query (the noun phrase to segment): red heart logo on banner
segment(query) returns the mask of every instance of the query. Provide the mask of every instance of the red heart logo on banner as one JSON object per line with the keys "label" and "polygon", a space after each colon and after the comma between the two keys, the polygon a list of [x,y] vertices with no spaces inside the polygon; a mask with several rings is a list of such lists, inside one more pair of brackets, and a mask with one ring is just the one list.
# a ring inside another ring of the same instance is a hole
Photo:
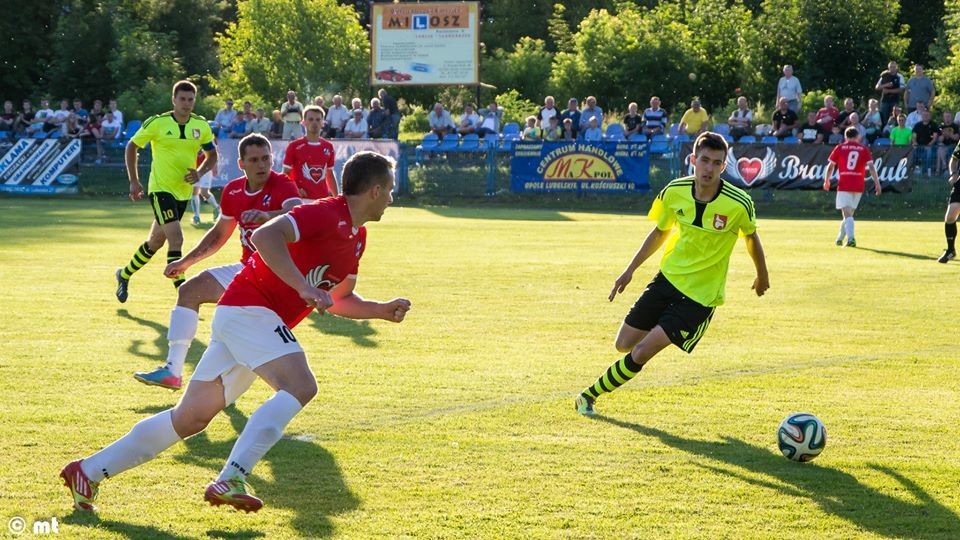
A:
{"label": "red heart logo on banner", "polygon": [[743,179],[745,184],[750,185],[756,179],[760,172],[762,167],[762,161],[758,158],[740,158],[737,163],[738,171]]}

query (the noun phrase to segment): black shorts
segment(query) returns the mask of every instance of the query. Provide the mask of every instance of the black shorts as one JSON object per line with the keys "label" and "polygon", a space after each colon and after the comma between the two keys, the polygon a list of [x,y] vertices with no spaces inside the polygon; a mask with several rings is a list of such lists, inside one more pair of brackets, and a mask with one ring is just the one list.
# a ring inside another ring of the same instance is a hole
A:
{"label": "black shorts", "polygon": [[659,325],[673,343],[686,352],[691,353],[707,329],[716,308],[704,306],[688,298],[675,288],[663,274],[658,272],[625,318],[625,323],[633,328],[648,331]]}
{"label": "black shorts", "polygon": [[957,181],[952,188],[949,198],[949,203],[960,203],[960,181]]}
{"label": "black shorts", "polygon": [[154,192],[149,194],[151,204],[157,223],[162,225],[176,221],[180,221],[186,210],[187,204],[186,200],[182,201],[178,200],[171,194],[167,192]]}

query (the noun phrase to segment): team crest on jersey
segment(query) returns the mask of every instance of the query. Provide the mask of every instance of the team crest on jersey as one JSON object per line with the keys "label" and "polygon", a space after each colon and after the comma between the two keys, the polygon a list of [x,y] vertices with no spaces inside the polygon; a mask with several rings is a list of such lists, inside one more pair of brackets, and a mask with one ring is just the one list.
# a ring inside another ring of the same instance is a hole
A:
{"label": "team crest on jersey", "polygon": [[308,272],[305,277],[309,284],[314,287],[319,288],[326,286],[327,288],[331,288],[337,283],[324,278],[325,274],[330,267],[328,263],[327,265],[318,266]]}
{"label": "team crest on jersey", "polygon": [[726,226],[728,217],[720,214],[715,214],[714,216],[713,225],[716,230],[723,230]]}
{"label": "team crest on jersey", "polygon": [[199,139],[201,134],[200,135],[200,130],[195,128],[196,129],[192,129],[192,135],[194,139]]}
{"label": "team crest on jersey", "polygon": [[270,194],[266,194],[263,198],[261,203],[263,207],[269,206],[271,198]]}

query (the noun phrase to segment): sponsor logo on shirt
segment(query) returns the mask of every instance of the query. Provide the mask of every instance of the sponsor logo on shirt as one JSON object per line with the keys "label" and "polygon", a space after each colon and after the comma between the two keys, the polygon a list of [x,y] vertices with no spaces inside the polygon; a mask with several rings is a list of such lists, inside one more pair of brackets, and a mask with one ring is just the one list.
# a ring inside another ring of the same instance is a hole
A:
{"label": "sponsor logo on shirt", "polygon": [[195,128],[193,129],[192,130],[192,135],[194,139],[199,139],[200,137],[200,130]]}
{"label": "sponsor logo on shirt", "polygon": [[263,197],[261,205],[265,207],[269,205],[270,204],[271,196],[270,194],[267,194]]}
{"label": "sponsor logo on shirt", "polygon": [[320,266],[316,267],[308,272],[305,277],[310,285],[317,288],[323,288],[325,285],[328,289],[333,287],[336,283],[330,280],[325,279],[324,275],[330,267],[330,264]]}

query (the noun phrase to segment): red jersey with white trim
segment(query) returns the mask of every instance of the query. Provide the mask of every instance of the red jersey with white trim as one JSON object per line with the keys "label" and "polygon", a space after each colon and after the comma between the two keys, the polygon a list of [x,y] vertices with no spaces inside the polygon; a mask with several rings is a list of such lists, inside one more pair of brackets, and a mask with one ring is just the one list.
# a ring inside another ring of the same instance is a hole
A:
{"label": "red jersey with white trim", "polygon": [[828,159],[836,165],[839,177],[837,191],[863,193],[865,185],[865,170],[868,163],[873,159],[868,147],[856,141],[844,141],[833,149]]}
{"label": "red jersey with white trim", "polygon": [[[346,278],[357,275],[360,259],[366,247],[366,227],[354,228],[345,196],[336,196],[299,206],[284,216],[294,225],[296,241],[287,244],[293,262],[312,286],[328,291]],[[249,262],[230,284],[219,301],[219,305],[236,306],[261,306],[274,310],[289,328],[293,328],[314,309],[306,304],[296,291],[281,280],[263,261],[259,253],[255,253]]]}
{"label": "red jersey with white trim", "polygon": [[335,162],[335,154],[333,146],[328,140],[321,138],[315,143],[309,142],[304,136],[291,142],[287,147],[284,159],[283,165],[291,167],[290,176],[303,191],[307,199],[318,199],[325,198],[330,195],[327,183],[328,174],[332,176]]}
{"label": "red jersey with white trim", "polygon": [[259,224],[242,221],[241,217],[244,211],[252,209],[264,211],[272,211],[281,210],[285,202],[291,199],[301,199],[296,185],[286,175],[272,171],[262,189],[255,192],[248,191],[245,177],[240,177],[230,181],[224,188],[221,199],[221,217],[229,218],[237,221],[240,231],[240,240],[242,247],[241,263],[247,264],[256,249],[250,241],[250,237]]}

